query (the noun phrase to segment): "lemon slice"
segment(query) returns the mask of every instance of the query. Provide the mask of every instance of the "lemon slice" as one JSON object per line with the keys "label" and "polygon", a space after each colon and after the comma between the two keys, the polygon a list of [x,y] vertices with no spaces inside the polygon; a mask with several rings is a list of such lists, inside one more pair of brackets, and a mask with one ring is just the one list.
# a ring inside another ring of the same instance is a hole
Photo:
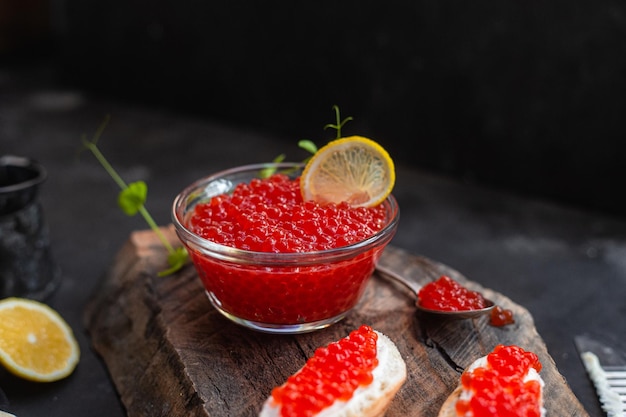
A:
{"label": "lemon slice", "polygon": [[316,152],[304,168],[300,182],[301,192],[304,200],[313,200],[322,204],[347,202],[356,207],[371,207],[382,203],[392,191],[395,181],[395,170],[393,161],[386,150],[376,142],[368,138],[357,136],[352,136],[331,141]]}
{"label": "lemon slice", "polygon": [[58,313],[45,304],[32,300],[20,298],[7,298],[0,301],[0,361],[5,368],[15,375],[35,382],[49,382],[61,379],[72,373],[78,362],[80,354],[78,344],[70,327]]}

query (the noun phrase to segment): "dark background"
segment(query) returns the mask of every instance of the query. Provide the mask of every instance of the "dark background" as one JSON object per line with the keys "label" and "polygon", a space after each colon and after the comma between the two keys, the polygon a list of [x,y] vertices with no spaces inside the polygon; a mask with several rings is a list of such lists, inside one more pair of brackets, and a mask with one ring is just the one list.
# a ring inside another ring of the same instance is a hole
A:
{"label": "dark background", "polygon": [[355,117],[342,133],[368,135],[383,144],[395,159],[445,176],[619,216],[625,215],[624,178],[626,119],[626,4],[616,0],[493,1],[419,0],[286,2],[233,0],[229,2],[145,0],[0,0],[0,60],[4,68],[24,70],[43,65],[59,85],[142,105],[154,106],[268,132],[285,138],[287,155],[298,139],[308,138],[321,145],[334,136],[322,126],[334,121],[333,104],[339,105],[343,115]]}

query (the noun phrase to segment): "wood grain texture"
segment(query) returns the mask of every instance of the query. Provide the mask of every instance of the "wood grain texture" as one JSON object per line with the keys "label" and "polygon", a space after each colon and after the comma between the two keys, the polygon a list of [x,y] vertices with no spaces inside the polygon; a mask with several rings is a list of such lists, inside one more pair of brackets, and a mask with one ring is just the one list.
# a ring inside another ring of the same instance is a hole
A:
{"label": "wood grain texture", "polygon": [[[458,384],[462,370],[477,358],[486,355],[498,344],[515,344],[537,353],[543,365],[542,376],[546,383],[545,392],[548,416],[588,416],[556,367],[535,327],[529,312],[506,297],[476,284],[446,265],[388,246],[379,262],[414,278],[422,284],[446,274],[514,312],[516,324],[500,328],[490,326],[487,317],[470,320],[446,321],[416,313],[414,308],[415,296],[408,290],[375,274],[358,305],[343,321],[321,331],[299,335],[272,335],[248,330],[227,320],[211,306],[193,267],[189,266],[173,276],[157,277],[158,271],[164,269],[166,254],[156,235],[149,231],[138,231],[131,234],[127,243],[121,248],[101,286],[85,310],[85,322],[95,350],[103,359],[129,416],[255,416],[273,387],[281,384],[304,364],[316,348],[341,338],[362,324],[368,324],[390,337],[396,344],[407,365],[408,377],[388,411],[386,416],[436,416],[441,405]],[[166,235],[174,243],[178,243],[171,228],[165,228]]]}

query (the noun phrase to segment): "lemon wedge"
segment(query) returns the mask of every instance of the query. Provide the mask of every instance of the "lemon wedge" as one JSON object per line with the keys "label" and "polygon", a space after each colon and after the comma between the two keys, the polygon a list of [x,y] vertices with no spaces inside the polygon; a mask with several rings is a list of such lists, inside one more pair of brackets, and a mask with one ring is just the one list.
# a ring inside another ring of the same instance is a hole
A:
{"label": "lemon wedge", "polygon": [[300,185],[302,195],[305,200],[312,200],[322,204],[346,202],[356,207],[371,207],[382,203],[392,191],[395,181],[395,170],[393,161],[386,150],[375,141],[361,136],[352,136],[334,140],[319,149],[307,163],[301,176]]}
{"label": "lemon wedge", "polygon": [[0,300],[0,363],[10,372],[19,377],[36,382],[52,382],[63,378],[72,373],[78,363],[80,354],[78,344],[70,327],[62,317],[54,310],[45,304],[33,300],[12,297]]}

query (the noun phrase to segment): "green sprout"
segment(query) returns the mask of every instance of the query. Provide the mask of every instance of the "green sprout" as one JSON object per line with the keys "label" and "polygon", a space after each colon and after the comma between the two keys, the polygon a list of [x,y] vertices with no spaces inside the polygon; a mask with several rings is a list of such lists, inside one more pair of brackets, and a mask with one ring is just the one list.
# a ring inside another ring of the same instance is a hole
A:
{"label": "green sprout", "polygon": [[84,137],[82,139],[84,148],[89,150],[121,189],[118,195],[118,205],[125,214],[129,216],[133,216],[139,213],[158,237],[168,252],[168,262],[169,268],[158,273],[158,276],[164,276],[172,274],[181,269],[188,261],[188,254],[184,247],[174,248],[166,238],[148,211],[145,207],[148,189],[147,184],[143,181],[138,181],[127,184],[119,175],[98,148],[97,144],[110,118],[108,116],[94,135],[91,142]]}
{"label": "green sprout", "polygon": [[[189,259],[188,253],[184,247],[173,248],[145,207],[148,190],[147,184],[143,181],[138,181],[127,184],[120,176],[100,151],[97,144],[110,118],[108,115],[90,141],[82,137],[83,147],[90,151],[95,157],[121,190],[118,196],[118,206],[127,216],[133,216],[139,213],[158,237],[168,252],[167,260],[169,268],[158,273],[158,276],[166,276],[175,273],[188,263]],[[353,120],[351,116],[341,120],[338,106],[334,104],[333,109],[336,115],[336,124],[327,124],[324,129],[331,128],[336,130],[336,139],[341,138],[341,129],[347,122]],[[319,148],[309,139],[303,139],[298,142],[297,146],[312,154],[301,162],[305,165]],[[261,170],[261,178],[270,177],[276,170],[273,166]],[[286,154],[279,154],[272,162],[279,163],[286,159]]]}
{"label": "green sprout", "polygon": [[[346,123],[353,120],[353,117],[348,117],[342,120],[341,119],[339,106],[334,104],[332,108],[335,112],[336,120],[336,124],[325,124],[324,129],[332,128],[336,130],[336,135],[335,140],[342,137],[341,129]],[[318,151],[318,148],[312,141],[305,139],[298,141],[298,146],[312,154],[302,162],[305,163]]]}
{"label": "green sprout", "polygon": [[333,105],[333,110],[335,111],[336,117],[336,124],[329,124],[325,125],[324,129],[331,128],[336,129],[336,139],[342,138],[341,137],[341,130],[344,125],[349,121],[353,120],[353,118],[352,117],[348,117],[342,120],[340,118],[340,111],[338,106],[337,105]]}
{"label": "green sprout", "polygon": [[[306,164],[313,154],[317,152],[317,147],[311,140],[303,139],[298,142],[298,146],[303,149],[311,153],[312,155],[306,158],[301,162],[304,164]],[[274,167],[268,167],[261,170],[260,175],[261,178],[268,178],[278,170]],[[271,162],[275,163],[279,163],[285,160],[286,156],[285,154],[280,154]]]}
{"label": "green sprout", "polygon": [[[318,148],[317,147],[312,141],[305,139],[298,141],[298,146],[303,149],[307,151],[313,155],[317,152]],[[312,157],[310,156],[303,161],[305,163]]]}
{"label": "green sprout", "polygon": [[[324,129],[331,128],[336,130],[336,139],[341,139],[341,129],[345,124],[353,119],[352,117],[348,117],[342,120],[341,121],[339,108],[337,105],[333,105],[333,110],[335,111],[336,119],[336,124],[328,124],[324,126]],[[298,147],[312,154],[302,161],[302,164],[306,164],[318,150],[318,148],[313,141],[306,139],[298,140]],[[272,167],[269,167],[262,170],[260,174],[261,178],[267,178],[276,172],[276,168]],[[276,163],[280,163],[286,158],[286,154],[280,154],[271,162]]]}

